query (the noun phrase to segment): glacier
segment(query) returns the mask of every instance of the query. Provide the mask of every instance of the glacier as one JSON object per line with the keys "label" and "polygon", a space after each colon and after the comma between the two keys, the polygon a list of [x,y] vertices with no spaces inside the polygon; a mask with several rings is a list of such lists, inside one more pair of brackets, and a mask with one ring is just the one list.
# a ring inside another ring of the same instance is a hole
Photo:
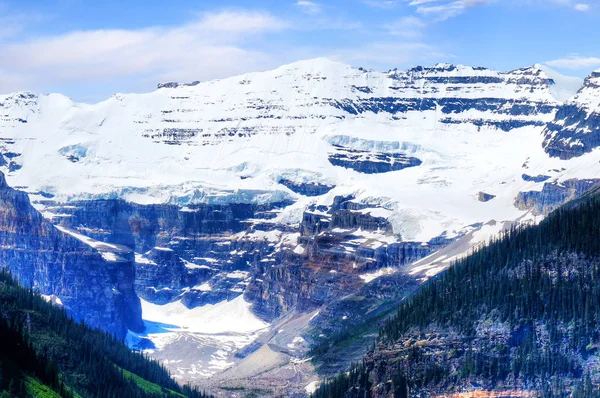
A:
{"label": "glacier", "polygon": [[[486,69],[442,64],[433,67],[383,73],[361,70],[323,59],[295,63],[272,71],[191,85],[166,86],[150,94],[117,95],[96,105],[77,104],[60,95],[37,96],[28,92],[1,97],[3,117],[1,123],[3,156],[16,155],[6,166],[8,182],[33,194],[50,195],[57,201],[119,198],[138,203],[174,203],[183,205],[198,203],[273,202],[296,198],[297,194],[279,182],[292,173],[292,182],[305,180],[337,187],[328,196],[353,193],[359,201],[369,197],[387,197],[400,204],[399,214],[411,211],[423,216],[432,211],[445,217],[442,228],[428,229],[425,221],[415,226],[396,228],[408,240],[427,240],[448,229],[456,229],[482,219],[478,214],[469,215],[455,209],[470,203],[472,212],[500,219],[515,219],[512,201],[517,192],[525,188],[521,182],[505,181],[529,158],[531,164],[548,163],[539,143],[539,129],[551,120],[561,103],[554,97],[552,81],[540,66],[502,73]],[[341,167],[332,167],[329,161],[339,150],[365,151],[365,156],[379,152],[388,153],[388,163],[398,163],[398,156],[410,156],[423,165],[400,173],[381,174],[372,179]],[[480,191],[501,192],[496,204],[476,204],[471,198]],[[445,197],[444,210],[417,199],[434,197],[434,192]],[[552,178],[565,178],[563,173]]]}

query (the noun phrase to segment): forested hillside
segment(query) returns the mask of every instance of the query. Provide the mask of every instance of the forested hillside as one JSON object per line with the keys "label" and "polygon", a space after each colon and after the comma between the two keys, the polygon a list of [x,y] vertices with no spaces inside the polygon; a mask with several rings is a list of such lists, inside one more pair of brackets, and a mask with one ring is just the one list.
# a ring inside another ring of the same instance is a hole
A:
{"label": "forested hillside", "polygon": [[206,397],[199,391],[177,385],[164,368],[155,361],[149,359],[141,354],[132,352],[120,341],[105,333],[75,322],[62,310],[45,301],[40,295],[19,286],[5,270],[0,273],[0,397],[157,397]]}
{"label": "forested hillside", "polygon": [[365,396],[384,397],[433,396],[452,393],[482,392],[484,396],[490,392],[512,396],[600,396],[600,333],[600,196],[593,194],[558,209],[537,226],[513,229],[456,264],[444,273],[426,283],[413,297],[400,305],[397,313],[382,326],[378,343],[361,364],[321,386],[314,397],[361,397]]}

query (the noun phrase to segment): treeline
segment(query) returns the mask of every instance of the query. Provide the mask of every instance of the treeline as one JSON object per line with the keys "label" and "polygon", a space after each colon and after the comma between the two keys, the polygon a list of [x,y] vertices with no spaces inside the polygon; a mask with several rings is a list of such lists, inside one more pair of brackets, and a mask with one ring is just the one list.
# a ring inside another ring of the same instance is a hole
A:
{"label": "treeline", "polygon": [[331,398],[348,396],[355,397],[369,396],[369,392],[372,386],[369,380],[369,373],[364,362],[359,364],[352,364],[348,372],[341,372],[338,375],[327,380],[322,384],[312,396],[314,398]]}
{"label": "treeline", "polygon": [[562,208],[554,212],[538,226],[512,229],[499,238],[459,262],[435,279],[426,284],[411,300],[401,304],[396,315],[387,321],[380,332],[383,339],[396,340],[411,327],[425,327],[433,323],[456,327],[467,336],[473,336],[475,323],[484,314],[482,310],[489,312],[493,309],[500,314],[499,322],[528,323],[536,321],[568,322],[577,321],[581,334],[573,336],[576,345],[589,343],[589,337],[597,338],[595,323],[600,317],[600,263],[598,259],[600,252],[600,201],[596,196],[572,208]]}
{"label": "treeline", "polygon": [[[443,340],[445,335],[460,336],[452,355],[437,355],[417,347],[402,351],[393,371],[386,370],[388,376],[393,375],[391,390],[395,396],[402,397],[429,387],[441,389],[458,385],[475,377],[492,385],[538,386],[542,396],[600,397],[598,388],[583,365],[586,359],[598,354],[600,311],[600,198],[595,195],[556,210],[537,226],[512,229],[428,282],[410,299],[400,305],[396,314],[386,322],[380,331],[380,344],[388,347],[414,336],[435,333]],[[357,386],[356,380],[343,392],[349,381],[339,375],[323,385],[314,397],[359,397],[352,392]],[[477,325],[483,320],[508,325],[512,333],[508,340],[487,340],[477,335]],[[367,369],[372,381],[378,378],[378,369]]]}
{"label": "treeline", "polygon": [[[193,398],[205,398],[205,394],[196,388],[179,386],[170,376],[168,371],[159,363],[140,353],[134,352],[113,336],[74,321],[65,311],[45,301],[40,295],[18,285],[7,271],[0,270],[0,361],[2,365],[2,377],[0,389],[17,397],[27,396],[26,377],[34,377],[61,396],[69,398],[75,394],[86,397],[166,397],[185,396]],[[141,383],[127,372],[140,377],[146,383]],[[147,383],[152,383],[156,389],[148,388]]]}

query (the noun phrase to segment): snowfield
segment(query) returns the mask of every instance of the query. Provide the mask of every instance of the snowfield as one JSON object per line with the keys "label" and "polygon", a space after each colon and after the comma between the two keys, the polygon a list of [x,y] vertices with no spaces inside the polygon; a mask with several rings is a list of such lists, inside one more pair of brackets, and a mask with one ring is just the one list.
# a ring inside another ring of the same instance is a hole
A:
{"label": "snowfield", "polygon": [[[426,241],[443,233],[453,234],[470,224],[491,220],[513,220],[523,215],[512,204],[517,193],[524,190],[540,190],[544,184],[522,181],[521,174],[548,175],[554,180],[596,177],[600,171],[597,152],[569,161],[550,159],[542,149],[541,124],[551,121],[555,112],[511,115],[500,108],[482,109],[477,107],[447,111],[440,104],[449,99],[529,101],[537,106],[556,106],[576,89],[577,80],[565,78],[540,66],[504,73],[485,69],[441,64],[429,69],[385,73],[360,70],[325,59],[298,62],[275,70],[174,88],[163,88],[148,94],[119,94],[95,105],[78,104],[58,94],[40,96],[24,93],[0,97],[3,115],[0,125],[6,151],[19,154],[16,160],[21,168],[7,173],[9,184],[25,188],[35,200],[52,194],[55,201],[107,198],[119,198],[138,203],[174,203],[183,206],[196,203],[264,203],[295,200],[299,206],[280,216],[281,222],[298,223],[302,208],[309,203],[330,204],[337,195],[354,195],[357,201],[377,204],[390,211],[382,215],[391,221],[396,235],[407,241]],[[388,173],[366,174],[330,164],[329,156],[337,146],[360,151],[400,153],[419,159],[422,165]],[[279,183],[284,178],[300,183],[334,184],[334,190],[315,199],[307,199]],[[430,110],[394,111],[412,99],[442,101]],[[516,121],[535,123],[505,131],[488,123]],[[356,110],[357,106],[372,106],[373,101],[398,103],[382,109]],[[485,204],[476,200],[479,191],[497,196]],[[550,73],[558,84],[546,83]],[[486,78],[487,84],[467,79]]]}
{"label": "snowfield", "polygon": [[142,300],[142,312],[144,320],[171,325],[175,325],[179,328],[192,333],[209,334],[219,334],[236,333],[243,334],[257,332],[268,327],[267,323],[263,322],[250,312],[250,304],[245,301],[242,296],[238,297],[230,301],[225,301],[215,305],[207,305],[189,309],[179,301],[163,305],[158,305]]}
{"label": "snowfield", "polygon": [[[179,301],[163,305],[158,305],[142,300],[142,314],[147,330],[142,334],[128,333],[127,342],[131,348],[142,348],[151,353],[155,358],[170,361],[177,357],[177,364],[167,362],[171,370],[175,370],[174,377],[187,380],[209,377],[234,365],[233,353],[250,344],[262,333],[268,330],[269,325],[256,317],[249,309],[250,305],[241,295],[233,300],[189,309]],[[147,341],[143,345],[140,341]]]}

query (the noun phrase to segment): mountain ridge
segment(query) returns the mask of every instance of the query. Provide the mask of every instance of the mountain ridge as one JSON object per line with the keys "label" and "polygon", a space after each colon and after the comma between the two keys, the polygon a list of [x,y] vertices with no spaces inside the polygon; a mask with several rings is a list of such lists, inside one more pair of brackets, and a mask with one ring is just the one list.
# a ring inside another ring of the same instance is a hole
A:
{"label": "mountain ridge", "polygon": [[[571,80],[571,86],[575,85],[574,80],[580,80],[582,86],[584,79],[563,75],[547,66],[542,64],[536,63],[530,66],[503,71],[498,71],[494,69],[480,66],[472,66],[461,64],[443,63],[439,63],[429,66],[422,65],[409,68],[405,70],[401,70],[397,68],[391,69],[386,72],[373,69],[365,69],[361,67],[355,67],[345,63],[323,57],[297,61],[286,64],[276,68],[262,71],[243,73],[238,75],[222,78],[203,81],[194,81],[189,83],[173,81],[157,83],[157,89],[166,88],[177,88],[194,87],[204,84],[230,80],[235,80],[259,75],[267,73],[271,73],[287,71],[291,69],[311,71],[317,70],[322,71],[335,69],[344,70],[351,69],[363,71],[367,73],[394,74],[399,72],[404,73],[421,70],[435,70],[449,72],[455,71],[454,75],[459,75],[461,71],[466,71],[496,74],[509,74],[520,71],[534,71],[539,70],[543,71],[547,78],[553,79],[553,76],[560,77],[557,80],[564,78]],[[7,97],[20,94],[29,95],[38,95],[42,96],[59,95],[74,103],[82,106],[89,105],[96,105],[106,101],[113,97],[119,97],[125,95],[141,95],[148,94],[151,92],[131,93],[116,93],[108,98],[97,103],[86,103],[74,101],[68,96],[56,92],[52,93],[39,94],[34,91],[26,90],[0,94]],[[576,94],[577,90],[569,89],[572,94],[569,98]]]}

